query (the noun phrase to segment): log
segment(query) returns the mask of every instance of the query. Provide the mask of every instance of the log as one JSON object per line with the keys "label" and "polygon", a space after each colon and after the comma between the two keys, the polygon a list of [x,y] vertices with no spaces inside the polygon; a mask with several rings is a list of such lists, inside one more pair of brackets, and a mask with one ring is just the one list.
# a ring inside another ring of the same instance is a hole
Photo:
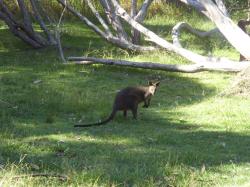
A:
{"label": "log", "polygon": [[156,70],[160,70],[172,72],[193,73],[204,71],[212,71],[231,72],[239,72],[241,71],[250,65],[250,62],[230,63],[217,63],[195,64],[182,65],[172,64],[162,64],[154,62],[138,62],[122,60],[108,59],[97,58],[91,57],[68,57],[68,61],[74,61],[71,63],[64,63],[67,64],[81,64],[83,65],[96,64],[113,65],[130,67],[137,68],[149,69]]}

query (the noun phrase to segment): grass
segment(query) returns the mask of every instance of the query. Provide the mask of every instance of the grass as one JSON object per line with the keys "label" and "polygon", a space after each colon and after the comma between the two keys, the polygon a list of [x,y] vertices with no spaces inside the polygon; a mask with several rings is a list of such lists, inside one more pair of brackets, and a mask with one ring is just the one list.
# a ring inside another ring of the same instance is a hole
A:
{"label": "grass", "polygon": [[[221,98],[220,93],[228,86],[235,74],[208,72],[193,74],[186,74],[98,65],[89,66],[61,65],[56,49],[33,50],[8,33],[5,27],[1,25],[0,30],[0,141],[0,186],[156,186],[249,186],[250,125],[249,99],[233,96]],[[92,32],[75,22],[66,24],[63,39],[66,55],[84,55],[108,58],[118,58],[140,61],[154,61],[164,63],[188,63],[176,55],[160,51],[154,53],[132,54],[123,50],[117,49],[103,41]],[[78,122],[87,123],[97,121],[104,118],[109,114],[116,91],[129,85],[137,85],[146,84],[147,80],[161,78],[161,85],[153,100],[150,108],[146,109],[140,107],[138,120],[133,121],[130,113],[126,120],[120,113],[108,125],[95,128],[75,129],[71,126]],[[221,43],[217,36],[209,40],[199,39],[187,33],[183,33],[182,40],[186,47],[197,51],[203,54],[209,53],[229,56],[237,60],[238,56],[226,42]],[[162,18],[158,17],[148,20],[146,24],[169,40],[170,29],[175,22],[170,18]],[[63,174],[70,177],[69,181],[63,182],[55,178],[29,177],[16,179],[12,177],[31,173],[44,173]],[[198,28],[204,20],[198,19],[194,21],[190,18],[185,18]],[[213,27],[205,22],[203,28]]]}

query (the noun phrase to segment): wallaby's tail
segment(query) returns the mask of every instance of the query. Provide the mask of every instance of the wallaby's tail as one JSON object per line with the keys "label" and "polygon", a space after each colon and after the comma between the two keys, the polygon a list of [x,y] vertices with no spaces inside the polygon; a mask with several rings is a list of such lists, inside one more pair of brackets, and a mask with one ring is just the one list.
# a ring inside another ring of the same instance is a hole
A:
{"label": "wallaby's tail", "polygon": [[107,124],[107,123],[113,119],[116,113],[116,112],[117,111],[113,110],[109,117],[107,119],[100,122],[95,123],[91,124],[89,124],[83,125],[85,124],[74,125],[74,127],[85,127],[98,126]]}

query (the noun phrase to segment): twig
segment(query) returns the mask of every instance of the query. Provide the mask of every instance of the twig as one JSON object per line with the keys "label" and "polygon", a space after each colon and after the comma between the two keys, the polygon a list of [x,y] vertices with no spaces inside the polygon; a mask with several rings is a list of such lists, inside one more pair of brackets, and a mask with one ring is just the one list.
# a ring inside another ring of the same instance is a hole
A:
{"label": "twig", "polygon": [[[66,6],[64,6],[63,10],[59,19],[58,23],[56,27],[56,38],[58,46],[58,51],[59,49],[60,56],[64,64],[65,62],[66,64],[66,59],[65,59],[61,43],[60,36],[60,26],[64,13],[66,10]],[[64,1],[65,5],[67,5],[67,0]]]}
{"label": "twig", "polygon": [[51,174],[41,173],[37,173],[35,174],[29,174],[25,175],[13,176],[11,179],[15,180],[16,179],[30,177],[48,177],[57,178],[62,181],[66,181],[69,180],[69,177],[65,175]]}

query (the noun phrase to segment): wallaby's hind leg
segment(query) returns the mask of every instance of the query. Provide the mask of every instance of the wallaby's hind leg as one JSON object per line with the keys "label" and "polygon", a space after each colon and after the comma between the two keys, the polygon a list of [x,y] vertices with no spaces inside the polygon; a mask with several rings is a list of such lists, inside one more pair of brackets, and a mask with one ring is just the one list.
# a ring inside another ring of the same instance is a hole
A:
{"label": "wallaby's hind leg", "polygon": [[124,110],[123,113],[124,117],[127,117],[127,110]]}
{"label": "wallaby's hind leg", "polygon": [[137,111],[138,105],[136,103],[132,109],[133,118],[136,119],[137,119]]}

